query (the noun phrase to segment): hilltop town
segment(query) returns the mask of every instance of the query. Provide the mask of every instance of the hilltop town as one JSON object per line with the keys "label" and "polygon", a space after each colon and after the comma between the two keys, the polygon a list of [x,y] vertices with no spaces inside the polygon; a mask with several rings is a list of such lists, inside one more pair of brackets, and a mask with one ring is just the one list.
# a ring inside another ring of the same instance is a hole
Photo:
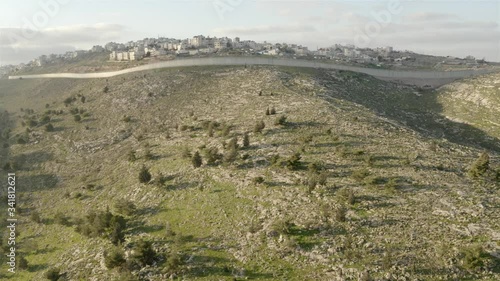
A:
{"label": "hilltop town", "polygon": [[261,56],[295,58],[328,61],[341,64],[354,65],[376,68],[395,69],[427,69],[450,70],[469,68],[480,68],[492,65],[483,59],[477,59],[471,55],[464,58],[425,55],[406,50],[397,50],[389,46],[372,49],[368,48],[360,48],[353,45],[347,45],[335,44],[329,47],[312,50],[305,46],[294,44],[280,43],[258,42],[251,40],[242,40],[238,37],[233,38],[223,37],[206,37],[202,35],[198,35],[185,39],[163,38],[165,37],[149,38],[123,43],[109,42],[103,46],[95,45],[89,50],[81,50],[69,51],[63,54],[57,54],[43,55],[28,62],[17,65],[0,66],[0,76],[20,71],[52,65],[56,65],[61,62],[76,61],[92,54],[110,54],[106,62],[123,62],[128,61],[146,63],[159,60],[169,60],[181,57],[226,56],[230,55],[235,56]]}

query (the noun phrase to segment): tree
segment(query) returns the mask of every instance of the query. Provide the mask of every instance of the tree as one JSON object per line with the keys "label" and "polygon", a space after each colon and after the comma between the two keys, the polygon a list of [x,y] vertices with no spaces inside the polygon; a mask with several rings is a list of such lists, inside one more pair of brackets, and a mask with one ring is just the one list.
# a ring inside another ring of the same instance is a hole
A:
{"label": "tree", "polygon": [[194,168],[197,168],[201,166],[202,164],[202,159],[198,151],[196,152],[195,153],[192,158],[192,163]]}
{"label": "tree", "polygon": [[104,252],[104,258],[105,266],[109,269],[110,269],[121,266],[126,262],[125,257],[123,250],[118,247],[114,246],[111,250],[107,251]]}
{"label": "tree", "polygon": [[484,152],[481,155],[474,163],[471,167],[468,173],[471,177],[475,178],[479,177],[483,175],[488,171],[489,167],[489,157],[488,153]]}
{"label": "tree", "polygon": [[137,262],[143,266],[149,265],[153,264],[153,263],[156,258],[156,253],[152,246],[152,244],[150,241],[140,240],[135,244],[134,248],[134,253],[133,258],[138,261]]}
{"label": "tree", "polygon": [[152,177],[151,174],[147,168],[143,165],[139,174],[139,181],[142,183],[146,183],[150,181]]}
{"label": "tree", "polygon": [[244,133],[243,142],[243,147],[245,147],[245,148],[250,146],[250,141],[248,132],[246,132]]}

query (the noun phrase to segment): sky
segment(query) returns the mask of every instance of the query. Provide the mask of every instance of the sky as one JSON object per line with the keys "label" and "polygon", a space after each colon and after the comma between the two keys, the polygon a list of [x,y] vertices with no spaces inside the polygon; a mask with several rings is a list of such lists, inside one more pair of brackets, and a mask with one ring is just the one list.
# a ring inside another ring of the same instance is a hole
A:
{"label": "sky", "polygon": [[1,0],[0,5],[0,65],[24,63],[42,54],[61,53],[78,49],[89,49],[94,45],[102,45],[111,41],[123,43],[148,37],[163,37],[183,39],[198,35],[222,37],[239,37],[243,40],[267,41],[273,43],[293,43],[307,46],[311,50],[336,44],[353,44],[360,47],[376,47],[391,46],[398,50],[408,50],[426,54],[463,57],[470,55],[490,61],[500,61],[500,0],[473,0],[465,1],[443,0],[389,0],[385,1],[307,0],[114,0]]}

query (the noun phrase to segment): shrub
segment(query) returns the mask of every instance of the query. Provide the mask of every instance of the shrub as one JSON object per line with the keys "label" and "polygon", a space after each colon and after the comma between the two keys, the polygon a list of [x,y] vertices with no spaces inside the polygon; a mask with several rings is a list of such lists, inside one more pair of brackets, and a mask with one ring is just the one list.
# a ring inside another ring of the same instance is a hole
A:
{"label": "shrub", "polygon": [[78,115],[74,115],[74,121],[79,122],[81,121],[81,116],[77,114]]}
{"label": "shrub", "polygon": [[51,118],[49,117],[51,116],[45,115],[40,119],[40,124],[44,124],[50,122]]}
{"label": "shrub", "polygon": [[128,154],[128,161],[133,162],[137,160],[136,155],[134,150],[130,150]]}
{"label": "shrub", "polygon": [[347,209],[344,207],[338,207],[335,211],[335,217],[337,221],[341,222],[345,222],[346,220]]}
{"label": "shrub", "polygon": [[135,204],[131,201],[123,199],[121,199],[116,202],[115,201],[114,207],[117,212],[124,215],[129,216],[133,215],[136,210],[136,208]]}
{"label": "shrub", "polygon": [[206,164],[208,165],[212,165],[216,164],[216,162],[222,158],[222,157],[221,153],[220,155],[217,148],[216,147],[212,147],[204,150],[204,155],[206,160]]}
{"label": "shrub", "polygon": [[70,224],[68,217],[66,217],[63,213],[59,212],[57,212],[54,217],[54,221],[58,224],[65,226],[69,226]]}
{"label": "shrub", "polygon": [[63,103],[64,103],[65,106],[67,106],[71,104],[74,100],[74,99],[73,97],[69,97],[65,99]]}
{"label": "shrub", "polygon": [[308,179],[307,184],[309,193],[310,192],[312,192],[315,188],[317,184],[317,181],[316,176],[310,176]]}
{"label": "shrub", "polygon": [[38,125],[38,122],[36,121],[31,119],[31,120],[28,121],[28,126],[30,127],[34,127]]}
{"label": "shrub", "polygon": [[167,258],[166,269],[169,271],[175,271],[178,267],[182,265],[182,262],[178,254],[174,253]]}
{"label": "shrub", "polygon": [[301,156],[299,152],[297,152],[289,158],[286,162],[285,164],[288,169],[293,170],[297,170],[301,168],[302,164],[300,161],[301,160]]}
{"label": "shrub", "polygon": [[277,125],[285,126],[287,123],[287,117],[283,115],[277,118],[276,119],[274,124]]}
{"label": "shrub", "polygon": [[143,165],[139,173],[139,181],[142,183],[146,183],[150,181],[152,177],[151,174],[147,168]]}
{"label": "shrub", "polygon": [[476,245],[463,249],[462,252],[462,264],[465,269],[470,270],[474,270],[484,266],[490,255],[486,252],[484,250],[480,245]]}
{"label": "shrub", "polygon": [[280,157],[279,154],[275,154],[271,156],[269,160],[270,164],[273,165],[279,164]]}
{"label": "shrub", "polygon": [[275,115],[276,114],[276,110],[275,107],[272,107],[270,111],[271,116],[272,115]]}
{"label": "shrub", "polygon": [[82,95],[80,100],[81,100],[82,103],[85,103],[86,99],[85,96]]}
{"label": "shrub", "polygon": [[28,269],[29,265],[28,266],[28,261],[22,256],[21,256],[18,261],[18,265],[19,269],[26,270],[24,269]]}
{"label": "shrub", "polygon": [[202,159],[198,151],[196,152],[195,153],[192,158],[192,164],[194,168],[197,168],[201,166],[202,164]]}
{"label": "shrub", "polygon": [[253,177],[252,182],[255,184],[260,184],[264,182],[265,181],[263,177],[261,176],[259,176],[254,178]]}
{"label": "shrub", "polygon": [[265,112],[266,117],[267,116],[270,115],[270,111],[268,107]]}
{"label": "shrub", "polygon": [[356,198],[353,190],[349,190],[348,193],[347,201],[349,205],[354,205],[356,200]]}
{"label": "shrub", "polygon": [[33,211],[30,216],[30,218],[33,222],[40,223],[42,222],[42,220],[39,213],[37,211]]}
{"label": "shrub", "polygon": [[188,147],[186,146],[184,147],[183,148],[182,153],[182,157],[185,158],[191,158],[192,156],[190,151]]}
{"label": "shrub", "polygon": [[122,119],[123,122],[127,122],[127,123],[131,121],[132,120],[130,116],[126,115],[128,116],[124,116]]}
{"label": "shrub", "polygon": [[156,258],[156,253],[152,246],[152,245],[151,241],[139,240],[135,245],[133,249],[134,251],[133,259],[135,259],[138,263],[142,265],[142,266],[151,265],[153,264]]}
{"label": "shrub", "polygon": [[207,133],[209,137],[213,137],[214,135],[214,126],[213,122],[210,122],[208,125]]}
{"label": "shrub", "polygon": [[153,156],[149,148],[147,147],[146,146],[145,151],[144,157],[146,160],[150,160],[154,157]]}
{"label": "shrub", "polygon": [[233,163],[236,159],[238,155],[238,151],[236,147],[234,146],[230,146],[228,150],[224,155],[223,158],[223,162],[227,164]]}
{"label": "shrub", "polygon": [[221,136],[225,137],[229,135],[231,129],[229,125],[224,125],[224,126],[221,132]]}
{"label": "shrub", "polygon": [[54,126],[50,123],[45,126],[45,130],[48,132],[53,132],[54,130]]}
{"label": "shrub", "polygon": [[363,180],[370,174],[368,170],[364,169],[360,169],[362,170],[357,170],[351,173],[352,178],[359,182],[361,182]]}
{"label": "shrub", "polygon": [[245,148],[250,146],[250,140],[248,132],[245,132],[243,138],[243,147],[245,147]]}
{"label": "shrub", "polygon": [[488,153],[484,152],[483,152],[479,158],[475,161],[468,172],[469,176],[475,178],[479,177],[483,175],[488,171],[489,167],[489,157]]}
{"label": "shrub", "polygon": [[57,281],[61,277],[60,272],[61,271],[57,268],[50,268],[44,273],[44,277],[49,280],[53,281]]}
{"label": "shrub", "polygon": [[263,129],[265,128],[265,124],[263,120],[259,121],[255,124],[254,129],[254,133],[262,133]]}
{"label": "shrub", "polygon": [[107,251],[104,252],[104,258],[105,266],[109,269],[110,269],[124,265],[126,261],[125,259],[125,255],[123,251],[123,250],[118,247],[114,246],[111,250]]}
{"label": "shrub", "polygon": [[109,89],[108,85],[107,87],[106,85],[103,90],[104,93],[108,93]]}
{"label": "shrub", "polygon": [[22,137],[20,137],[17,139],[17,143],[20,144],[26,144],[26,140]]}

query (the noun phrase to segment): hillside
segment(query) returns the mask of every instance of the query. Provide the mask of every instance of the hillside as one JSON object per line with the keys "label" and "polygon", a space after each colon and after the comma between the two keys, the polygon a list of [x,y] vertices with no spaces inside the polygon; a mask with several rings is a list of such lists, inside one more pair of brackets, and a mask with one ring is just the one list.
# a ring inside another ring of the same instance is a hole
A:
{"label": "hillside", "polygon": [[[190,67],[137,73],[106,79],[84,80],[1,80],[0,88],[2,118],[1,165],[5,171],[15,171],[17,178],[18,257],[24,256],[28,265],[14,275],[7,274],[7,266],[3,262],[0,278],[7,280],[43,280],[44,273],[57,267],[62,280],[246,280],[500,280],[499,171],[500,135],[487,122],[498,122],[494,93],[478,90],[472,100],[457,91],[488,78],[480,77],[455,83],[436,90],[426,90],[384,82],[368,76],[349,72],[279,67]],[[489,154],[490,169],[477,179],[467,176],[471,166],[484,150]],[[478,100],[487,100],[478,111],[462,111]],[[192,164],[196,151],[201,155],[201,167]],[[142,166],[151,173],[151,178],[140,173]],[[8,234],[2,226],[3,242]],[[243,142],[248,132],[249,146]],[[262,120],[265,126],[258,132]]]}

